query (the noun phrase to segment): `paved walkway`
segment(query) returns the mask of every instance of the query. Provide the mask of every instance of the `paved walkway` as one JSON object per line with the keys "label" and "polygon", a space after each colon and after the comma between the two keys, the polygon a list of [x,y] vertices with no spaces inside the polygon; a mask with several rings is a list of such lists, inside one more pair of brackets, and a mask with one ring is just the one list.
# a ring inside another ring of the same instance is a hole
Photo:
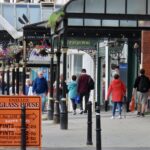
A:
{"label": "paved walkway", "polygon": [[[102,150],[150,150],[150,116],[145,116],[144,118],[140,117],[136,117],[136,112],[134,113],[127,113],[127,114],[126,118],[120,119],[115,119],[111,120],[110,118],[111,116],[111,112],[101,112],[101,124],[102,132],[101,130],[102,146]],[[68,130],[61,130],[60,128],[60,124],[54,124],[53,121],[45,120],[42,121],[42,150],[96,150],[96,146],[95,145],[96,141],[95,120],[95,113],[93,113],[93,120],[92,118],[93,124],[92,123],[93,129],[93,134],[92,132],[93,138],[93,145],[89,146],[86,145],[87,131],[87,115],[85,114],[79,115],[81,114],[73,115],[71,114],[73,113],[69,113],[68,128]]]}
{"label": "paved walkway", "polygon": [[[145,150],[150,149],[150,116],[145,116],[144,118],[140,117],[136,117],[136,112],[134,113],[127,113],[127,114],[126,118],[120,119],[115,119],[111,120],[110,118],[111,116],[111,112],[102,112],[101,115],[101,126],[102,130],[101,134],[102,140],[102,149],[114,150],[125,150],[134,149]],[[54,124],[53,121],[43,121],[43,130],[42,147],[46,147],[51,149],[56,147],[61,150],[66,149],[74,150],[79,149],[87,149],[95,150],[96,137],[95,124],[95,114],[93,114],[93,145],[91,146],[87,146],[86,144],[87,132],[87,115],[83,114],[83,115],[78,114],[76,115],[69,114],[68,130],[61,130],[59,124]]]}

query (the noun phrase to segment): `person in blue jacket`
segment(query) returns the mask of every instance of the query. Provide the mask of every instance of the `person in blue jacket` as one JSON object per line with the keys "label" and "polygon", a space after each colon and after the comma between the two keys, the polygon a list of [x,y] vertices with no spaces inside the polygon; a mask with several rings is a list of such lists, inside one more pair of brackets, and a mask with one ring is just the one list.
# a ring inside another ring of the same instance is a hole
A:
{"label": "person in blue jacket", "polygon": [[72,81],[68,83],[68,88],[69,92],[68,95],[71,100],[73,109],[73,113],[75,116],[76,112],[77,105],[75,100],[78,94],[77,93],[77,86],[76,77],[77,79],[76,75],[72,75]]}
{"label": "person in blue jacket", "polygon": [[46,101],[46,97],[48,92],[48,84],[46,80],[43,76],[43,72],[41,71],[38,72],[38,77],[34,80],[33,85],[32,91],[34,95],[36,95],[41,96],[42,104],[42,112],[44,112],[45,105]]}

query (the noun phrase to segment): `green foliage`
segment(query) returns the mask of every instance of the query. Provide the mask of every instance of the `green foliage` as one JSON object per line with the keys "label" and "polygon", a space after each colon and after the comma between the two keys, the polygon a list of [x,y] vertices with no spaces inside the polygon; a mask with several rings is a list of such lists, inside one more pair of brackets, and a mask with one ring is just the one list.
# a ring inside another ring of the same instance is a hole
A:
{"label": "green foliage", "polygon": [[63,9],[57,11],[53,13],[52,13],[48,20],[48,26],[50,26],[52,30],[55,30],[56,25],[64,15],[64,13]]}

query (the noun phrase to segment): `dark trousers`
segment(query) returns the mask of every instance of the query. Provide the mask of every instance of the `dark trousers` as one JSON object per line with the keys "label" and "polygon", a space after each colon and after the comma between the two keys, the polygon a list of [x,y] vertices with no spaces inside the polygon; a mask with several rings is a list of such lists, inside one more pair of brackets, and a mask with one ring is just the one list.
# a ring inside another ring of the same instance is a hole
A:
{"label": "dark trousers", "polygon": [[87,111],[87,104],[89,100],[90,93],[80,93],[80,110],[83,110],[83,97],[85,97],[85,111]]}
{"label": "dark trousers", "polygon": [[73,110],[76,110],[77,106],[76,102],[75,104],[75,99],[71,99],[72,105]]}

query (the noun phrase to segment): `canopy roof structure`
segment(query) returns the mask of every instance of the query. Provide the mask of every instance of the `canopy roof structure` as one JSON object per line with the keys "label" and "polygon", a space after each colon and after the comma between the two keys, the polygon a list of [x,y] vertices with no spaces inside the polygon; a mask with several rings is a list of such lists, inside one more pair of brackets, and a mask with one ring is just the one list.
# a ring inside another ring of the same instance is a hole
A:
{"label": "canopy roof structure", "polygon": [[96,0],[71,0],[65,5],[64,10],[64,19],[60,22],[63,23],[63,30],[67,33],[67,37],[101,37],[128,37],[132,38],[139,37],[141,33],[141,30],[149,30],[150,28],[150,0]]}
{"label": "canopy roof structure", "polygon": [[47,21],[44,21],[40,22],[24,26],[23,28],[23,32],[24,36],[27,41],[33,40],[34,41],[40,40],[44,38],[44,39],[48,39],[48,41],[51,37],[51,28],[47,26]]}

